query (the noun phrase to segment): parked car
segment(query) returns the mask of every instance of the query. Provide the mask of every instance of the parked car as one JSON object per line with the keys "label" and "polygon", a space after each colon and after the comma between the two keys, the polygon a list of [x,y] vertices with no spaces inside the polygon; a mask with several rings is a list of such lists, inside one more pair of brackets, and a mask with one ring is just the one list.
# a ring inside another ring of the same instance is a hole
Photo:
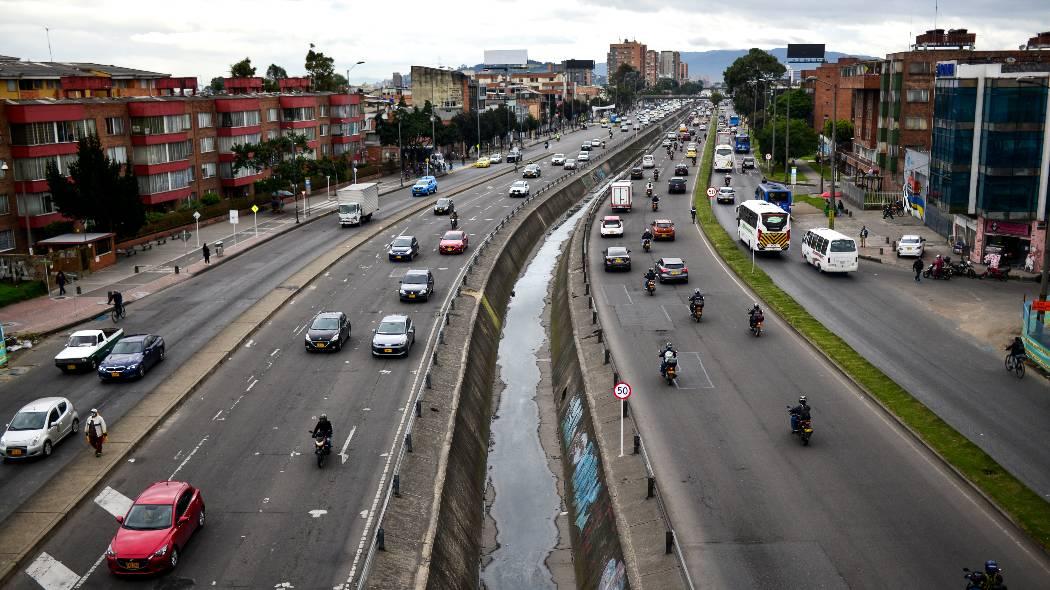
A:
{"label": "parked car", "polygon": [[509,197],[524,197],[529,195],[530,189],[528,182],[523,180],[513,182],[509,189]]}
{"label": "parked car", "polygon": [[636,166],[631,169],[630,176],[631,180],[642,179],[644,178],[643,168]]}
{"label": "parked car", "polygon": [[97,375],[103,381],[137,377],[142,378],[148,370],[160,362],[165,358],[165,342],[161,336],[150,334],[138,334],[126,336],[115,344],[107,357],[98,366]]}
{"label": "parked car", "polygon": [[501,163],[503,160],[503,155],[499,152],[495,152],[489,155],[489,159],[491,163]]}
{"label": "parked car", "polygon": [[434,278],[432,272],[428,269],[423,269],[419,270],[409,270],[401,279],[398,292],[400,301],[428,300],[434,289]]}
{"label": "parked car", "polygon": [[687,189],[686,186],[686,179],[676,176],[671,178],[668,182],[668,193],[685,193]]}
{"label": "parked car", "polygon": [[617,270],[630,270],[631,266],[630,249],[620,246],[614,246],[605,249],[604,254],[604,267],[606,271]]}
{"label": "parked car", "polygon": [[185,482],[177,481],[161,481],[153,484],[138,496],[125,515],[115,517],[120,525],[104,554],[111,573],[118,575],[134,575],[151,574],[173,569],[178,565],[181,551],[185,548],[194,532],[205,526],[205,506],[200,490]]}
{"label": "parked car", "polygon": [[624,225],[621,218],[618,216],[605,216],[602,221],[600,228],[600,237],[617,236],[624,236]]}
{"label": "parked car", "polygon": [[567,170],[574,170],[577,168],[575,159],[570,158],[565,160],[563,164],[563,168]]}
{"label": "parked car", "polygon": [[679,163],[675,165],[674,172],[674,176],[688,176],[689,172],[689,168],[687,164],[683,163]]}
{"label": "parked car", "polygon": [[350,336],[351,326],[348,316],[342,312],[323,311],[315,315],[305,335],[305,347],[307,351],[320,350],[327,350],[336,351],[341,350],[343,343],[349,340]]}
{"label": "parked car", "polygon": [[488,168],[491,164],[490,160],[486,157],[481,157],[474,163],[474,167],[481,168]]}
{"label": "parked car", "polygon": [[674,241],[676,236],[674,222],[668,219],[657,219],[652,222],[650,228],[654,240],[669,240]]}
{"label": "parked car", "polygon": [[414,325],[412,319],[405,315],[389,315],[382,318],[377,328],[373,329],[372,350],[372,356],[407,356],[414,343]]}
{"label": "parked car", "polygon": [[528,164],[523,170],[522,178],[541,178],[541,169],[539,165],[535,164]]}
{"label": "parked car", "polygon": [[908,256],[922,258],[924,251],[924,239],[917,235],[903,235],[898,242],[896,248],[896,253],[897,257]]}
{"label": "parked car", "polygon": [[436,193],[438,188],[437,179],[433,176],[423,176],[412,186],[411,190],[412,196],[425,196]]}
{"label": "parked car", "polygon": [[453,199],[445,197],[437,199],[434,208],[434,215],[447,215],[452,213],[455,209]]}
{"label": "parked car", "polygon": [[565,164],[566,159],[565,154],[557,153],[552,156],[551,163],[552,166],[561,166]]}
{"label": "parked car", "polygon": [[65,397],[45,397],[26,404],[13,417],[0,438],[0,455],[5,460],[11,459],[15,460],[38,456],[45,458],[52,454],[53,447],[66,437],[79,431],[80,425],[79,416],[71,402]]}
{"label": "parked car", "polygon": [[735,188],[730,186],[731,187],[722,186],[724,187],[719,187],[716,200],[719,203],[735,203]]}
{"label": "parked car", "polygon": [[469,238],[466,232],[461,230],[446,231],[439,243],[439,254],[461,254],[465,252],[468,247]]}
{"label": "parked car", "polygon": [[419,253],[419,245],[418,241],[414,236],[408,235],[399,235],[390,244],[388,248],[388,258],[392,261],[401,261],[405,260],[410,261],[414,260]]}
{"label": "parked car", "polygon": [[673,257],[668,257],[657,260],[656,269],[659,280],[662,284],[669,281],[681,281],[688,282],[688,270],[684,262],[681,258]]}

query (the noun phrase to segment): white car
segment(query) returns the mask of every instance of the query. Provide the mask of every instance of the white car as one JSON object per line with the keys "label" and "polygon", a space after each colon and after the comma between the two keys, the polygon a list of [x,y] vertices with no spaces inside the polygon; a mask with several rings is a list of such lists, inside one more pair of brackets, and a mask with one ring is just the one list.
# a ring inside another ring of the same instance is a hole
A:
{"label": "white car", "polygon": [[621,132],[629,132],[630,130],[630,126],[625,124],[621,126]]}
{"label": "white car", "polygon": [[642,168],[655,168],[655,160],[653,155],[644,155],[642,161]]}
{"label": "white car", "polygon": [[580,151],[577,157],[577,161],[581,162],[585,162],[589,161],[589,152],[584,151]]}
{"label": "white car", "polygon": [[502,162],[502,154],[497,152],[498,153],[492,153],[489,157],[489,161],[492,163],[498,163]]}
{"label": "white car", "polygon": [[529,195],[529,186],[528,181],[520,180],[514,182],[509,189],[509,196],[514,197],[519,196],[523,197]]}
{"label": "white car", "polygon": [[624,236],[624,228],[622,220],[619,216],[605,216],[600,227],[600,234],[602,237],[617,236]]}
{"label": "white car", "polygon": [[734,203],[735,201],[735,190],[733,187],[729,187],[723,186],[718,189],[716,201],[719,203],[725,203],[723,202]]}
{"label": "white car", "polygon": [[556,166],[560,166],[565,164],[566,159],[565,154],[561,153],[557,153],[553,155],[551,161],[551,165]]}
{"label": "white car", "polygon": [[571,158],[565,160],[563,164],[563,168],[567,170],[575,170],[577,166],[576,165],[576,160]]}
{"label": "white car", "polygon": [[664,136],[669,140],[673,140],[677,137],[676,136],[675,132],[669,132]]}
{"label": "white car", "polygon": [[600,147],[601,145],[601,140],[599,139],[592,139],[590,143],[591,147]]}
{"label": "white car", "polygon": [[916,257],[922,257],[924,250],[924,239],[917,235],[903,235],[897,243],[896,251],[897,257],[907,256]]}
{"label": "white car", "polygon": [[663,146],[661,147],[667,147],[671,146],[672,142],[670,139],[664,139],[661,145]]}
{"label": "white car", "polygon": [[78,414],[69,400],[62,397],[47,397],[38,399],[22,407],[15,415],[0,438],[0,455],[5,459],[21,459],[36,456],[47,457],[51,455],[55,444],[70,435],[79,432],[80,422]]}

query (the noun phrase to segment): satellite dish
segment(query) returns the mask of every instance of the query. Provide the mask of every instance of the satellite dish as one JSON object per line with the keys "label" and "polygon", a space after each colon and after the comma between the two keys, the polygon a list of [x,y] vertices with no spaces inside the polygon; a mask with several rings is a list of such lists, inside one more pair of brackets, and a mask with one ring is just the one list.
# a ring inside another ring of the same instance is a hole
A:
{"label": "satellite dish", "polygon": [[1007,57],[1005,60],[1006,63],[1011,63],[1011,64],[1016,62],[1016,58],[1012,57]]}

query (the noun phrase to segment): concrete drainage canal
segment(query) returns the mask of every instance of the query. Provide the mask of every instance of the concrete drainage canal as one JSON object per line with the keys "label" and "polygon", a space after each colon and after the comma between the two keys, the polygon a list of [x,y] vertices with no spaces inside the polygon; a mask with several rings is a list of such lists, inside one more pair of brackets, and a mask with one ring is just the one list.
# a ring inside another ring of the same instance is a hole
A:
{"label": "concrete drainage canal", "polygon": [[482,583],[489,590],[548,590],[576,588],[569,538],[567,514],[561,494],[557,414],[551,393],[549,349],[545,324],[548,318],[548,291],[562,246],[585,211],[588,201],[550,232],[515,285],[513,297],[509,303],[498,352],[497,410],[491,426],[486,505]]}

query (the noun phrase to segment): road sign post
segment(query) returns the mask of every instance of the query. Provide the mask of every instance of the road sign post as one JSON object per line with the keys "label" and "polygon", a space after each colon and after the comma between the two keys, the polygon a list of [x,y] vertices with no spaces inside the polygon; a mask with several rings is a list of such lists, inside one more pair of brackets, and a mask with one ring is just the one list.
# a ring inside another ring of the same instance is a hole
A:
{"label": "road sign post", "polygon": [[194,211],[193,217],[195,220],[195,226],[197,239],[197,248],[200,248],[199,224],[199,222],[201,215],[198,211]]}
{"label": "road sign post", "polygon": [[239,214],[238,210],[234,209],[229,211],[229,223],[234,226],[233,230],[234,246],[237,242],[237,227],[236,227],[239,222]]}
{"label": "road sign post", "polygon": [[622,381],[615,384],[613,393],[615,397],[621,401],[620,422],[620,457],[624,457],[623,444],[624,416],[624,405],[627,399],[631,396],[632,390],[631,386],[627,383]]}
{"label": "road sign post", "polygon": [[253,220],[255,237],[258,238],[257,216],[257,212],[259,209],[257,205],[253,204],[251,208],[253,215]]}
{"label": "road sign post", "polygon": [[709,187],[706,192],[707,196],[710,198],[716,197],[717,191],[714,187]]}

